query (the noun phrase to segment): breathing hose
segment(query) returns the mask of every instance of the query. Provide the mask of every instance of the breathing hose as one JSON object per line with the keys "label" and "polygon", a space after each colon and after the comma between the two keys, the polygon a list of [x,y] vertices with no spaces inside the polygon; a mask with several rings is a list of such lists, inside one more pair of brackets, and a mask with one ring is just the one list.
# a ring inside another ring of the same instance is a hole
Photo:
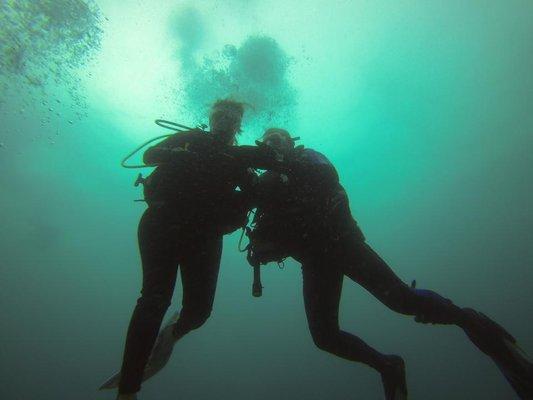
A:
{"label": "breathing hose", "polygon": [[[253,270],[252,297],[262,297],[262,289],[263,287],[261,281],[261,274],[260,265],[253,265]],[[238,244],[238,248],[239,252],[246,252],[249,248],[250,244],[243,248],[242,245],[242,241],[245,234],[250,228],[247,227],[247,225],[250,215],[255,213],[253,211],[249,211],[246,218],[247,222],[243,227],[240,238]]]}
{"label": "breathing hose", "polygon": [[[147,165],[126,165],[127,160],[128,160],[139,151],[146,146],[154,141],[172,136],[174,134],[168,134],[166,135],[162,135],[151,139],[143,143],[126,156],[121,162],[121,166],[125,168],[134,169],[152,167]],[[175,133],[193,130],[193,128],[177,123],[171,121],[160,119],[155,120],[155,122],[160,127],[174,131]],[[199,128],[204,128],[205,126],[203,125]]]}
{"label": "breathing hose", "polygon": [[169,134],[165,135],[162,135],[151,139],[145,142],[136,148],[131,152],[121,161],[121,165],[122,167],[131,169],[144,168],[151,167],[143,164],[139,165],[126,165],[127,160],[128,160],[139,151],[146,146],[151,143],[157,140],[169,137],[173,135],[174,134]]}

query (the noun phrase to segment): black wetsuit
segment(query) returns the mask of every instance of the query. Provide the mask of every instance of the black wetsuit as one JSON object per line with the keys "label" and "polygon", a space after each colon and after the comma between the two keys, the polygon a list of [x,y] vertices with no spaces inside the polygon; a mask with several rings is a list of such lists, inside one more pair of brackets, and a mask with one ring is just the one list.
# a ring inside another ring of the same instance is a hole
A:
{"label": "black wetsuit", "polygon": [[432,291],[413,289],[400,280],[386,263],[365,241],[364,236],[352,217],[347,196],[340,183],[335,169],[325,156],[313,150],[296,148],[286,161],[287,167],[286,175],[271,171],[262,174],[256,187],[257,229],[254,233],[258,247],[256,256],[261,258],[261,242],[269,242],[266,248],[272,253],[272,246],[279,249],[279,254],[289,255],[302,263],[304,303],[310,331],[316,346],[348,360],[363,362],[381,371],[384,365],[384,356],[355,336],[340,329],[338,317],[339,304],[343,279],[345,275],[361,285],[392,310],[407,315],[415,315],[424,322],[441,323],[459,323],[462,316],[461,309]]}
{"label": "black wetsuit", "polygon": [[[157,336],[164,315],[171,301],[179,265],[181,273],[183,292],[182,307],[175,331],[177,338],[200,326],[209,318],[213,304],[221,257],[223,234],[228,233],[243,225],[246,214],[245,191],[255,176],[248,167],[266,167],[272,159],[272,155],[257,150],[256,146],[229,146],[221,141],[218,136],[199,131],[191,131],[174,135],[145,152],[145,161],[160,164],[148,178],[145,185],[145,198],[149,206],[142,216],[138,230],[139,249],[141,254],[143,278],[141,296],[138,300],[129,325],[126,341],[119,388],[119,393],[134,393],[140,389],[144,369]],[[160,149],[180,148],[186,151],[174,154]],[[235,191],[238,186],[243,191]]]}

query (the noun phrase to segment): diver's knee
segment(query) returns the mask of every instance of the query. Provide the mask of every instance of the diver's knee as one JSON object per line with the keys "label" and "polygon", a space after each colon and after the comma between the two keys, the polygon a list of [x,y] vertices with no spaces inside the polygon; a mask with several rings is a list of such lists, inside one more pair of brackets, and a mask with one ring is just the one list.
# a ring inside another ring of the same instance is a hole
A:
{"label": "diver's knee", "polygon": [[315,345],[318,349],[328,352],[331,348],[331,342],[327,337],[321,336],[317,336],[313,335],[312,337]]}
{"label": "diver's knee", "polygon": [[311,330],[311,335],[314,343],[318,349],[328,352],[331,352],[334,346],[336,336],[338,336],[339,330],[331,329],[325,330]]}
{"label": "diver's knee", "polygon": [[208,312],[201,314],[191,321],[191,329],[197,329],[204,325],[209,318],[211,314],[210,310],[209,312]]}
{"label": "diver's knee", "polygon": [[417,298],[417,305],[415,315],[415,321],[423,323],[442,324],[458,324],[462,319],[462,310],[458,307],[450,300],[431,290],[412,288]]}
{"label": "diver's knee", "polygon": [[137,309],[150,312],[152,314],[157,314],[161,313],[164,314],[167,310],[171,303],[171,296],[161,293],[156,293],[158,294],[143,295],[137,299]]}
{"label": "diver's knee", "polygon": [[394,291],[386,292],[382,293],[379,297],[380,302],[393,312],[405,315],[415,315],[417,307],[418,300],[416,296],[408,290],[409,291],[403,291],[399,293]]}

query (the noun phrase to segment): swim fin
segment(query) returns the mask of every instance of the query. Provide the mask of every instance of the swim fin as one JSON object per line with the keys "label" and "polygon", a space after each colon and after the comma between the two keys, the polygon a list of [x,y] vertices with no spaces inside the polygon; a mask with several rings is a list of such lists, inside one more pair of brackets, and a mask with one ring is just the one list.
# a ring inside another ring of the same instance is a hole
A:
{"label": "swim fin", "polygon": [[385,395],[385,400],[407,400],[408,396],[404,361],[400,356],[390,355],[392,356],[387,356],[388,360],[387,366],[381,373],[382,382],[384,387]]}
{"label": "swim fin", "polygon": [[533,364],[519,347],[514,337],[510,334],[502,327],[484,314],[471,309],[464,309],[465,313],[467,317],[462,325],[465,332],[473,343],[493,360],[511,386],[522,400],[533,400]]}
{"label": "swim fin", "polygon": [[[147,364],[145,368],[142,381],[146,381],[159,372],[168,362],[172,353],[173,347],[176,341],[173,333],[175,324],[179,317],[179,312],[177,312],[171,316],[160,331]],[[114,389],[118,387],[121,375],[119,370],[109,378],[100,386],[99,390]]]}
{"label": "swim fin", "polygon": [[504,340],[505,344],[514,361],[514,366],[508,366],[502,363],[501,365],[497,363],[498,367],[518,395],[523,400],[533,400],[533,364],[527,357],[524,351],[520,348],[516,342],[511,342],[505,339]]}
{"label": "swim fin", "polygon": [[116,372],[118,373],[115,373],[104,382],[99,388],[99,390],[112,389],[113,389],[117,388],[119,383],[120,377],[120,372]]}

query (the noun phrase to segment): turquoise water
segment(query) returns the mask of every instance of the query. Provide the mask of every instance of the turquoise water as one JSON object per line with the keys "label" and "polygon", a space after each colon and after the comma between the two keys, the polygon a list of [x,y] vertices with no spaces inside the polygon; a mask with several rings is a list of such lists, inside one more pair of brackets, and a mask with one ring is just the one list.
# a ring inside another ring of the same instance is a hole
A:
{"label": "turquoise water", "polygon": [[[132,186],[137,172],[119,168],[120,159],[140,142],[165,132],[152,123],[161,117],[192,125],[207,122],[205,111],[217,97],[233,96],[250,104],[239,142],[252,144],[266,126],[283,126],[302,139],[302,144],[325,153],[336,166],[351,200],[351,208],[369,242],[406,282],[416,278],[419,286],[434,289],[461,305],[480,309],[508,328],[528,352],[533,354],[533,302],[531,298],[533,254],[533,112],[533,5],[526,1],[333,1],[270,1],[182,2],[45,0],[38,2],[2,1],[0,9],[8,24],[2,24],[0,88],[0,219],[0,370],[2,399],[112,399],[114,394],[95,391],[101,382],[120,365],[125,331],[140,288],[140,267],[136,241],[137,222],[144,209],[139,189]],[[315,348],[306,327],[299,266],[290,260],[281,272],[274,264],[263,269],[264,297],[251,298],[251,270],[237,248],[238,232],[226,238],[214,313],[205,326],[181,340],[167,368],[143,387],[142,399],[264,399],[383,398],[379,375],[365,366],[338,359]],[[488,358],[478,352],[458,328],[423,326],[391,312],[350,280],[345,280],[341,306],[341,326],[380,350],[406,358],[411,399],[514,399],[514,393]],[[181,291],[178,284],[171,311],[179,308]]]}

